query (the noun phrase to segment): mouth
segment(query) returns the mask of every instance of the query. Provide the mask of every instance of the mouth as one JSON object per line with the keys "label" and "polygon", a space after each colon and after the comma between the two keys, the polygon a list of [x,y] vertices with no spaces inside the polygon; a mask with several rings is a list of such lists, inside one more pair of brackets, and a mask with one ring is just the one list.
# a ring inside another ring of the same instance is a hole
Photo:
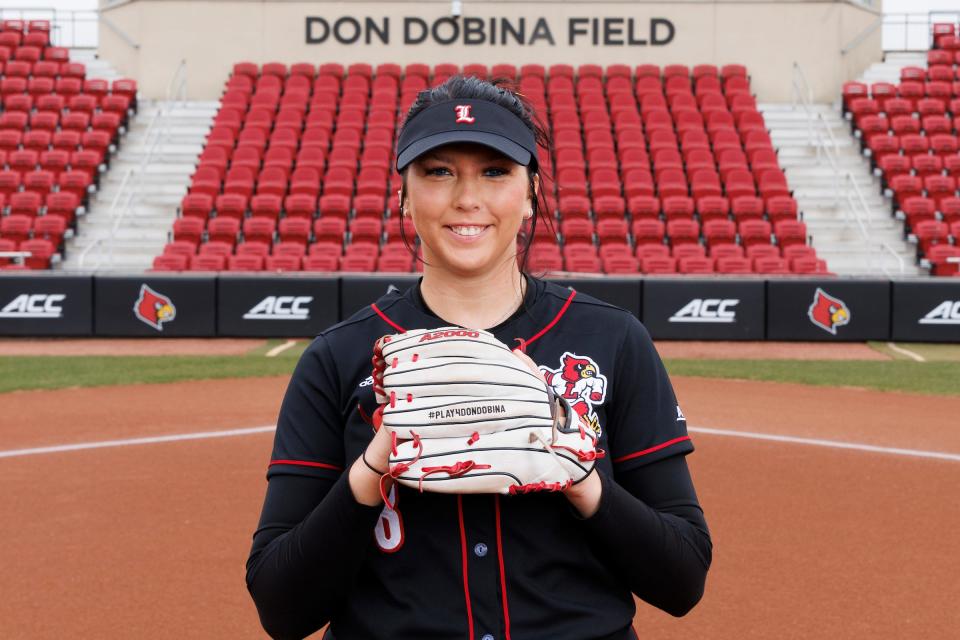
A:
{"label": "mouth", "polygon": [[449,225],[444,228],[449,230],[451,233],[459,238],[468,239],[476,238],[489,228],[489,225]]}

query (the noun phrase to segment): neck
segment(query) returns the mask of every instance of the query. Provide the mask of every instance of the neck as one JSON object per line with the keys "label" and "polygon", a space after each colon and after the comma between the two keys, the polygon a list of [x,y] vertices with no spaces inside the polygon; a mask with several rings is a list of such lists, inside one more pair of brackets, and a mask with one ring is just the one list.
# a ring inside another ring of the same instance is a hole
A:
{"label": "neck", "polygon": [[504,262],[503,266],[489,273],[467,277],[451,274],[443,270],[425,265],[420,291],[426,303],[432,311],[445,321],[460,326],[477,329],[488,329],[501,323],[513,314],[521,303],[526,289],[526,282],[517,267],[516,261],[512,259]]}

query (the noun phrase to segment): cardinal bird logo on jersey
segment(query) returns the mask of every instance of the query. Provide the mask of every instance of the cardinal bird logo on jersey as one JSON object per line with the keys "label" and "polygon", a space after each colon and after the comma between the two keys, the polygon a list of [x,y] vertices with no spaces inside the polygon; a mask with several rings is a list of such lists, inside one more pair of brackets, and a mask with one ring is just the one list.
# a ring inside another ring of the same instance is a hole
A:
{"label": "cardinal bird logo on jersey", "polygon": [[138,299],[133,308],[136,317],[158,331],[163,331],[163,323],[174,320],[176,316],[176,308],[170,299],[154,291],[147,284],[142,284]]}
{"label": "cardinal bird logo on jersey", "polygon": [[812,323],[836,336],[837,334],[837,327],[849,324],[851,317],[849,309],[843,301],[828,294],[818,287],[815,293],[813,302],[808,310],[808,315]]}
{"label": "cardinal bird logo on jersey", "polygon": [[599,372],[599,366],[589,357],[566,352],[561,358],[561,368],[554,370],[540,366],[547,382],[557,394],[568,400],[575,411],[589,423],[599,437],[601,432],[599,421],[593,406],[602,404],[605,398],[607,383],[607,378]]}

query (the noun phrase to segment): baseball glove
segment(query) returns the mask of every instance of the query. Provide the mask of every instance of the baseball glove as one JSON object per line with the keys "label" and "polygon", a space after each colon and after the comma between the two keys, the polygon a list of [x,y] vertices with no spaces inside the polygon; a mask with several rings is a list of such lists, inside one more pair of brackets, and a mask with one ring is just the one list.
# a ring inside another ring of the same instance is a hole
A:
{"label": "baseball glove", "polygon": [[595,432],[581,422],[579,415],[507,347],[488,332],[454,327],[383,336],[374,346],[373,386],[379,405],[374,417],[374,426],[388,429],[394,439],[388,474],[402,484],[422,490],[446,493],[501,493],[506,494],[562,490],[587,476],[604,452],[598,448]]}

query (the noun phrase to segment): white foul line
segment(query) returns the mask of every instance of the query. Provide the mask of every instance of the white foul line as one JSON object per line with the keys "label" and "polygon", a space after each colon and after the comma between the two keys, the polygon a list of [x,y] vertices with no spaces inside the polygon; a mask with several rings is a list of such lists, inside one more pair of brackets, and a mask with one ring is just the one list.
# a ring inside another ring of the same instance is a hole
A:
{"label": "white foul line", "polygon": [[173,442],[247,435],[275,431],[275,425],[227,430],[188,433],[136,438],[100,441],[62,445],[0,451],[0,458],[67,452],[93,449]]}
{"label": "white foul line", "polygon": [[887,346],[895,352],[908,357],[918,362],[925,362],[926,360],[924,357],[910,350],[897,346],[894,342],[890,341],[891,342],[887,342]]}
{"label": "white foul line", "polygon": [[265,355],[267,357],[275,357],[279,354],[289,349],[297,344],[297,340],[288,340],[283,344],[279,345],[269,350]]}
{"label": "white foul line", "polygon": [[876,446],[867,444],[820,439],[733,430],[726,430],[701,427],[689,427],[690,432],[713,435],[737,437],[751,439],[843,449],[905,456],[946,460],[960,462],[960,454],[901,448]]}

